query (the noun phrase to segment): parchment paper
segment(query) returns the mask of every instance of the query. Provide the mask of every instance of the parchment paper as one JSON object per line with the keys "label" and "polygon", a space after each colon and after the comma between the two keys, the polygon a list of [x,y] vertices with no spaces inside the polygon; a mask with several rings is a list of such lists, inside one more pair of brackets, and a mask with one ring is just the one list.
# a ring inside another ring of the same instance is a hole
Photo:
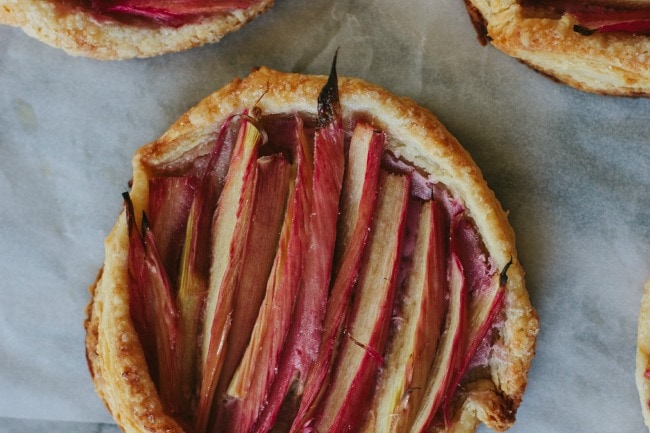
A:
{"label": "parchment paper", "polygon": [[527,272],[527,286],[541,319],[538,353],[529,376],[529,386],[512,433],[645,431],[634,381],[636,327],[643,282],[650,277],[650,100],[606,97],[583,93],[552,82],[492,48],[479,46],[461,0],[398,1],[278,0],[273,10],[215,45],[145,60],[106,62],[71,57],[6,26],[0,30],[0,417],[87,422],[112,422],[94,391],[84,356],[83,320],[88,291],[103,260],[103,242],[121,207],[121,196],[131,175],[130,159],[135,149],[158,136],[188,108],[235,77],[246,75],[254,66],[263,65],[286,71],[326,74],[336,47],[340,47],[338,74],[361,77],[414,100],[433,112],[472,154],[509,215],[516,232],[519,256]]}

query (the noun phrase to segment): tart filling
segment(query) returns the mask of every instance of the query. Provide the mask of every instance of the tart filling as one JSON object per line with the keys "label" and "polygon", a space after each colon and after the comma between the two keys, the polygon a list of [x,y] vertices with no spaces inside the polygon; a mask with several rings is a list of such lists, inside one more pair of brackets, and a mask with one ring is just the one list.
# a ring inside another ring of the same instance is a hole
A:
{"label": "tart filling", "polygon": [[[125,257],[123,273],[130,316],[164,415],[188,432],[307,432],[380,431],[403,432],[443,431],[454,426],[471,432],[480,419],[499,431],[508,427],[520,402],[538,323],[523,291],[520,269],[512,248],[506,261],[493,257],[465,200],[441,171],[424,168],[408,156],[403,143],[368,110],[342,110],[335,68],[319,94],[316,113],[298,104],[288,112],[264,112],[264,70],[261,74],[259,106],[232,110],[193,145],[164,158],[155,151],[139,159],[132,194],[125,194]],[[101,393],[108,378],[104,373],[94,316],[108,313],[91,304],[88,344],[90,366]],[[271,73],[266,86],[282,86]],[[514,323],[508,312],[515,305],[519,314]],[[178,125],[197,122],[190,115]],[[96,290],[105,289],[102,275]]]}
{"label": "tart filling", "polygon": [[98,21],[115,20],[126,24],[156,26],[179,27],[186,24],[195,23],[207,17],[229,13],[250,8],[260,1],[257,0],[58,0],[61,6],[86,9],[91,12]]}
{"label": "tart filling", "polygon": [[586,36],[596,33],[621,32],[635,34],[650,34],[650,6],[630,4],[615,4],[611,5],[600,3],[579,2],[568,0],[524,0],[521,5],[536,7],[540,7],[553,12],[561,16],[566,15],[571,16],[577,23],[573,28],[577,32]]}

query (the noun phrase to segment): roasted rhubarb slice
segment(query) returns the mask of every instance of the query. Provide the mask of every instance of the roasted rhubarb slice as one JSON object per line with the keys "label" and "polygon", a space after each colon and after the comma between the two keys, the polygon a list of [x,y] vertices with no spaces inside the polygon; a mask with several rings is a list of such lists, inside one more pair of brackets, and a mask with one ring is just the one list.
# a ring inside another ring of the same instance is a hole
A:
{"label": "roasted rhubarb slice", "polygon": [[463,328],[465,324],[467,292],[462,265],[457,255],[452,250],[449,266],[449,305],[445,328],[439,347],[438,353],[425,389],[421,406],[409,431],[413,433],[419,433],[428,431],[446,396],[446,392],[454,381],[455,374],[459,369],[460,359],[463,355]]}
{"label": "roasted rhubarb slice", "polygon": [[307,153],[307,141],[302,131],[302,122],[297,122],[295,130],[294,142],[296,158],[290,195],[273,267],[266,289],[266,293],[241,363],[227,390],[228,399],[217,420],[216,428],[230,432],[248,432],[271,397],[270,390],[279,369],[280,359],[286,338],[291,328],[292,315],[301,279],[301,275],[307,252],[307,224],[311,205],[312,165]]}
{"label": "roasted rhubarb slice", "polygon": [[446,310],[447,282],[447,236],[445,217],[440,205],[433,201],[428,201],[421,205],[412,203],[410,212],[419,211],[414,249],[409,252],[410,272],[405,284],[403,300],[398,316],[401,324],[391,342],[390,350],[386,357],[387,365],[378,387],[378,397],[374,400],[373,415],[369,420],[365,430],[375,432],[408,432],[422,401],[427,385],[427,380],[435,358]]}
{"label": "roasted rhubarb slice", "polygon": [[135,16],[145,18],[167,26],[177,27],[195,20],[199,17],[249,8],[256,2],[252,0],[91,0],[91,6],[94,11],[101,14],[123,16]]}
{"label": "roasted rhubarb slice", "polygon": [[294,419],[291,430],[296,432],[308,423],[330,375],[338,341],[341,335],[349,309],[349,301],[356,282],[369,233],[374,212],[380,160],[385,140],[384,134],[361,122],[355,126],[350,145],[343,188],[341,196],[341,214],[337,244],[337,249],[342,257],[336,267],[336,276],[328,302],[323,335],[317,360],[311,366],[306,380],[298,411]]}
{"label": "roasted rhubarb slice", "polygon": [[283,405],[291,387],[302,388],[310,367],[317,358],[321,338],[332,271],[339,203],[344,171],[344,139],[338,88],[338,81],[335,67],[336,61],[335,57],[329,78],[318,95],[317,116],[317,128],[314,136],[313,171],[310,214],[308,224],[307,250],[301,276],[301,281],[292,318],[292,326],[289,332],[279,365],[279,370],[271,389],[271,397],[256,424],[254,432],[263,433],[271,430]]}
{"label": "roasted rhubarb slice", "polygon": [[216,211],[212,229],[212,264],[210,270],[210,278],[205,308],[205,316],[201,340],[201,379],[197,419],[197,431],[204,431],[207,425],[221,368],[223,365],[232,318],[233,303],[243,268],[244,248],[247,244],[250,219],[254,202],[257,178],[257,159],[258,147],[262,138],[261,132],[249,120],[243,119],[226,180]]}
{"label": "roasted rhubarb slice", "polygon": [[288,162],[278,155],[260,158],[258,162],[258,179],[255,206],[253,210],[249,236],[243,263],[255,263],[255,267],[250,265],[242,275],[233,305],[232,329],[228,341],[228,348],[216,395],[221,396],[230,381],[248,346],[252,345],[252,335],[260,307],[267,307],[267,302],[261,304],[270,291],[266,288],[274,263],[274,259],[282,248],[282,243],[278,244],[283,222],[287,220],[284,216],[290,179],[290,168]]}
{"label": "roasted rhubarb slice", "polygon": [[[337,79],[334,68],[328,79],[280,73],[262,68],[205,100],[161,139],[141,149],[135,156],[131,207],[108,238],[105,268],[94,287],[87,325],[87,354],[97,387],[124,431],[215,432],[418,432],[469,431],[480,422],[501,431],[511,425],[522,397],[538,324],[523,285],[523,277],[505,215],[465,151],[432,116],[414,104],[357,79]],[[155,214],[157,229],[138,232],[138,214]],[[160,371],[172,371],[165,356],[177,350],[178,374],[163,378]],[[166,268],[178,261],[177,282],[165,280]],[[156,332],[165,322],[167,343],[163,352]],[[157,233],[169,259],[161,260],[156,251]],[[158,297],[155,303],[146,303],[154,290]],[[190,356],[191,340],[198,355]]]}
{"label": "roasted rhubarb slice", "polygon": [[314,420],[315,431],[339,432],[357,431],[362,419],[357,413],[367,408],[374,390],[377,372],[383,364],[382,355],[391,321],[397,280],[409,191],[409,177],[383,173],[380,179],[377,208],[367,252],[362,265],[349,321],[337,360],[337,365],[332,382],[326,390],[326,394]]}
{"label": "roasted rhubarb slice", "polygon": [[153,234],[145,214],[142,218],[142,235],[138,234],[133,207],[129,196],[126,192],[124,195],[129,235],[129,265],[131,280],[129,285],[130,289],[131,310],[136,324],[141,328],[139,332],[147,341],[149,362],[155,375],[155,379],[163,404],[172,413],[178,413],[182,396],[178,393],[180,386],[179,364],[176,353],[176,345],[178,334],[178,315],[172,292],[172,287],[157,249]]}
{"label": "roasted rhubarb slice", "polygon": [[149,210],[148,215],[159,252],[169,278],[173,285],[177,280],[177,274],[182,247],[185,235],[188,217],[197,186],[197,181],[195,177],[183,176],[185,177],[164,177],[151,179],[149,187]]}
{"label": "roasted rhubarb slice", "polygon": [[650,32],[650,7],[634,4],[627,5],[615,2],[610,6],[605,3],[594,3],[571,0],[524,0],[523,4],[529,6],[543,7],[551,9],[559,14],[569,14],[579,23],[574,26],[574,30],[584,35],[590,35],[596,32],[617,32],[643,34]]}
{"label": "roasted rhubarb slice", "polygon": [[614,32],[620,32],[634,34],[646,34],[650,33],[650,9],[645,9],[641,10],[612,10],[584,11],[566,12],[577,19],[579,24],[574,26],[574,30],[582,34],[588,35],[597,32],[603,33]]}

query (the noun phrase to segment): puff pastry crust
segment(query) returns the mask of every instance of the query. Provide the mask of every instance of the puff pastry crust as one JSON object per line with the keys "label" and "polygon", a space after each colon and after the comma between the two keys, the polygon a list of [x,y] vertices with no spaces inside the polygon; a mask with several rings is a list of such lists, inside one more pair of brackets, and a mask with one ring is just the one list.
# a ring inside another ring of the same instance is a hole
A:
{"label": "puff pastry crust", "polygon": [[64,50],[71,55],[89,57],[104,60],[119,60],[140,57],[149,57],[183,50],[219,41],[224,35],[238,29],[258,15],[268,10],[273,5],[273,0],[261,0],[255,3],[249,8],[203,18],[199,21],[178,27],[130,25],[107,18],[99,20],[88,10],[79,6],[74,6],[55,0],[0,0],[0,23],[19,27],[27,34],[47,44]]}
{"label": "puff pastry crust", "polygon": [[[499,339],[488,361],[489,372],[465,386],[455,418],[446,431],[471,433],[481,421],[499,432],[512,424],[527,383],[527,374],[534,354],[538,320],[525,288],[523,270],[517,258],[513,232],[501,207],[470,156],[434,116],[410,100],[397,97],[380,88],[357,79],[339,78],[339,90],[344,119],[361,114],[388,134],[388,147],[416,166],[432,173],[462,200],[497,268],[502,269],[510,262]],[[182,432],[182,427],[164,413],[153,384],[148,375],[144,356],[129,316],[128,305],[127,274],[128,239],[126,218],[123,212],[105,242],[106,257],[103,269],[90,289],[92,298],[87,310],[86,330],[88,363],[98,392],[124,432]],[[162,137],[138,150],[133,159],[134,174],[131,195],[137,216],[147,204],[148,182],[153,167],[160,167],[181,157],[214,137],[223,121],[232,113],[256,106],[265,115],[295,112],[316,115],[316,99],[327,77],[283,73],[260,67],[243,80],[238,79],[206,98],[179,119]]]}
{"label": "puff pastry crust", "polygon": [[650,368],[650,280],[645,285],[644,291],[642,297],[638,323],[636,369],[635,377],[640,399],[643,417],[646,425],[650,428],[650,377],[646,373]]}
{"label": "puff pastry crust", "polygon": [[585,91],[611,95],[634,96],[650,96],[650,36],[618,32],[583,35],[574,31],[574,25],[579,24],[569,15],[550,17],[529,6],[524,6],[517,0],[465,0],[469,14],[483,44],[490,42],[493,46],[555,80]]}

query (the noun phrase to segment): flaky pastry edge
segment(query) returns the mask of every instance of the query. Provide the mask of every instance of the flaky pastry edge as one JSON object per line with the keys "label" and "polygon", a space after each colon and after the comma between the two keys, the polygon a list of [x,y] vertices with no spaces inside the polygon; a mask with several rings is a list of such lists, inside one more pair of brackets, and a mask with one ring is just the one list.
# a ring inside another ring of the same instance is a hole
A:
{"label": "flaky pastry edge", "polygon": [[[395,138],[388,143],[389,148],[422,169],[432,173],[461,199],[476,225],[497,269],[501,270],[509,263],[504,306],[505,318],[499,334],[502,349],[488,360],[491,378],[467,384],[461,409],[446,432],[473,432],[480,421],[500,432],[512,425],[526,386],[528,372],[535,350],[535,341],[539,325],[536,313],[530,303],[524,282],[524,272],[517,258],[513,231],[502,208],[469,155],[433,115],[407,98],[398,98],[381,88],[357,79],[339,78],[339,90],[344,119],[356,112],[368,114],[376,126]],[[126,220],[123,211],[105,243],[106,259],[101,273],[91,288],[92,299],[87,309],[86,329],[88,337],[86,343],[88,362],[98,393],[125,432],[154,431],[182,432],[182,428],[163,412],[153,384],[147,374],[146,362],[128,313],[127,273],[128,239]],[[139,149],[133,159],[134,176],[131,194],[136,216],[147,206],[148,182],[151,168],[173,161],[216,135],[218,128],[228,115],[257,106],[263,115],[293,112],[315,114],[317,97],[327,77],[283,73],[261,67],[242,80],[237,79],[206,98],[180,118],[161,138]],[[398,149],[395,140],[402,144]]]}
{"label": "flaky pastry edge", "polygon": [[197,22],[178,27],[129,25],[108,18],[101,20],[96,19],[93,14],[81,7],[74,7],[57,4],[51,0],[0,0],[0,23],[19,27],[27,34],[51,46],[59,48],[74,56],[83,56],[103,60],[121,60],[135,58],[150,57],[167,53],[180,51],[218,41],[227,34],[238,29],[271,7],[275,0],[262,0],[248,8],[204,18]]}

